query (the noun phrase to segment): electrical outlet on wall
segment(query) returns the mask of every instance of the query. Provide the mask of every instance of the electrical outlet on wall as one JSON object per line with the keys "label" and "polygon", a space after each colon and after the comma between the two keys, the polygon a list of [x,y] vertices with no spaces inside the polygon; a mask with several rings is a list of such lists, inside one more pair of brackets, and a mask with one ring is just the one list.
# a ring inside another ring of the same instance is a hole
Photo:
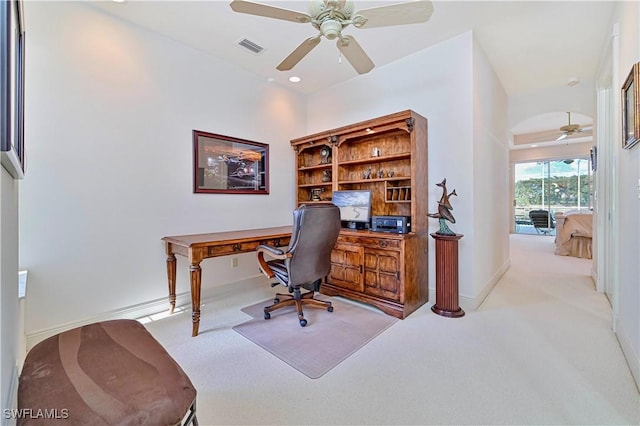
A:
{"label": "electrical outlet on wall", "polygon": [[233,257],[232,260],[232,266],[233,268],[238,267],[238,259],[237,257]]}

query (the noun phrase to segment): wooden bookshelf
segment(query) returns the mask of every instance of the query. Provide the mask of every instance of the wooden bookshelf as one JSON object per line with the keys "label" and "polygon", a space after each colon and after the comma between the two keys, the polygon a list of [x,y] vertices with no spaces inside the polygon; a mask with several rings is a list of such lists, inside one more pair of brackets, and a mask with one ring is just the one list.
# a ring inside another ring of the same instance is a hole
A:
{"label": "wooden bookshelf", "polygon": [[427,220],[428,184],[427,161],[428,142],[426,118],[407,110],[292,140],[291,144],[296,152],[296,173],[297,205],[313,202],[331,202],[333,190],[372,190],[372,216],[409,216],[411,220],[411,232],[406,234],[394,234],[364,230],[342,230],[332,254],[332,269],[320,291],[328,295],[340,295],[371,304],[398,318],[404,318],[428,301],[428,225]]}

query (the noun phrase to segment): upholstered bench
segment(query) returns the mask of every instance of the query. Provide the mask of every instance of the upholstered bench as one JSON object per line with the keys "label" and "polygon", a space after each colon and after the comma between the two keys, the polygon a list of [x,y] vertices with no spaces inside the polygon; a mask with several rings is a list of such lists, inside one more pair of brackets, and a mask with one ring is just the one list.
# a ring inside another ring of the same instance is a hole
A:
{"label": "upholstered bench", "polygon": [[189,378],[175,361],[139,322],[132,320],[113,320],[88,325],[60,333],[37,344],[27,354],[20,378],[18,393],[18,425],[38,424],[91,425],[162,425],[197,424],[195,413],[196,391]]}

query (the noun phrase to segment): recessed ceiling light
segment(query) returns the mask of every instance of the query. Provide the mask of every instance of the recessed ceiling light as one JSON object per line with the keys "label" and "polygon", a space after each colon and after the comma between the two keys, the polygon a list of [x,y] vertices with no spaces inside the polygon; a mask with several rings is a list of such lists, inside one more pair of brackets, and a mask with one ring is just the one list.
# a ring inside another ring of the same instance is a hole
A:
{"label": "recessed ceiling light", "polygon": [[289,76],[289,81],[293,83],[297,83],[301,81],[301,78],[296,76],[291,76],[290,78]]}
{"label": "recessed ceiling light", "polygon": [[275,81],[275,78],[271,77],[268,77],[267,80],[267,82],[271,82],[270,83]]}
{"label": "recessed ceiling light", "polygon": [[123,3],[127,1],[128,0],[112,0],[112,2],[121,3]]}

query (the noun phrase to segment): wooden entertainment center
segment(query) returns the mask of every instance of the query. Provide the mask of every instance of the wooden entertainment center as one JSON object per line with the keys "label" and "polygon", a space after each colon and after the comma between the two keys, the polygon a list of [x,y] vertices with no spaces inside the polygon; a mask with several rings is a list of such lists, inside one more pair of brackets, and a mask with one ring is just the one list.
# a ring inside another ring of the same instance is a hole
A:
{"label": "wooden entertainment center", "polygon": [[332,255],[332,269],[321,288],[322,294],[342,296],[370,304],[395,317],[404,318],[428,301],[428,229],[427,216],[428,188],[427,155],[428,142],[426,118],[410,110],[388,115],[292,140],[291,144],[296,152],[296,173],[297,205],[312,203],[331,203],[333,191],[344,190],[372,190],[371,212],[372,216],[410,216],[411,231],[405,234],[349,229],[342,229]]}

